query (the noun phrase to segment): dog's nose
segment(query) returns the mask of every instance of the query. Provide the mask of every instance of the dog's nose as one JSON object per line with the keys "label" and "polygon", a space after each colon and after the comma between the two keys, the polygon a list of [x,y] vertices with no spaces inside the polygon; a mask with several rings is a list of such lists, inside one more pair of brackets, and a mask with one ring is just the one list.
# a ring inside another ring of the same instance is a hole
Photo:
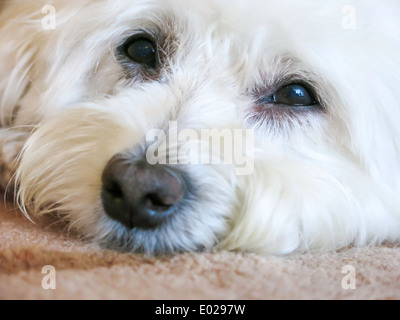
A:
{"label": "dog's nose", "polygon": [[134,164],[126,160],[119,156],[115,156],[108,164],[103,173],[102,179],[103,185],[101,198],[102,197],[103,206],[108,216],[117,221],[130,228],[149,229],[155,228],[163,223],[172,215],[177,204],[183,199],[185,192],[184,183],[181,175],[170,168],[162,165],[151,166],[146,163],[138,163]]}

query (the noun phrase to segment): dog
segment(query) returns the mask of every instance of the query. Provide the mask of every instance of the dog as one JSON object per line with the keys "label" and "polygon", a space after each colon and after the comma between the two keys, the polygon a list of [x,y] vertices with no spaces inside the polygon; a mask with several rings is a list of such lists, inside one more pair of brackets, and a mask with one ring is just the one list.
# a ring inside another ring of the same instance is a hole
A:
{"label": "dog", "polygon": [[[56,217],[80,236],[106,248],[152,255],[215,250],[228,250],[270,255],[284,255],[303,252],[324,252],[350,246],[362,246],[398,242],[400,238],[400,49],[400,5],[397,0],[372,1],[360,0],[305,1],[239,0],[52,0],[5,0],[0,5],[0,124],[1,186],[13,195],[26,217],[36,222],[46,216]],[[216,155],[210,151],[213,147],[227,149]]]}

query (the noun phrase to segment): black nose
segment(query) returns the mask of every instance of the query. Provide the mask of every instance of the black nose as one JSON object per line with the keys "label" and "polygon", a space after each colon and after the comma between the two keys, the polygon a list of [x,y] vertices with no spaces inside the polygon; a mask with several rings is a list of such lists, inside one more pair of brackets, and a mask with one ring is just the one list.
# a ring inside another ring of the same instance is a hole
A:
{"label": "black nose", "polygon": [[102,180],[103,184],[102,193],[102,198],[103,206],[108,216],[117,221],[130,228],[151,229],[160,225],[164,222],[172,215],[177,204],[183,199],[185,192],[183,179],[179,173],[166,166],[158,165],[154,166],[141,162],[135,164],[117,155],[108,164],[103,173]]}

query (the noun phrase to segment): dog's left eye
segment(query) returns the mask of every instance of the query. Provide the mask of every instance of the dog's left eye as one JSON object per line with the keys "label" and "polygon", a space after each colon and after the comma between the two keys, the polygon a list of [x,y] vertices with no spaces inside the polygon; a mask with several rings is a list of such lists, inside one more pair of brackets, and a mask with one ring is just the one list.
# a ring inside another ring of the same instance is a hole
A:
{"label": "dog's left eye", "polygon": [[155,69],[157,64],[157,51],[156,47],[152,41],[144,37],[136,38],[129,40],[124,46],[124,52],[127,57],[134,62],[140,64],[149,69]]}
{"label": "dog's left eye", "polygon": [[303,85],[299,84],[292,84],[282,87],[278,90],[272,95],[262,99],[263,104],[276,104],[290,106],[298,107],[311,106],[315,105],[317,103],[314,95],[312,91]]}

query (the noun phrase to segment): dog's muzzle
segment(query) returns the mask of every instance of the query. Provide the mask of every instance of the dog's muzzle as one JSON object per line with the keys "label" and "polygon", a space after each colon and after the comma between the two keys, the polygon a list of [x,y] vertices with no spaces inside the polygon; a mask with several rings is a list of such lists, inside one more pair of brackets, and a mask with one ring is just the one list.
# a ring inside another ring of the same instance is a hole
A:
{"label": "dog's muzzle", "polygon": [[149,165],[146,161],[135,162],[120,155],[113,157],[104,170],[102,178],[103,186],[101,194],[104,209],[108,216],[129,228],[149,229],[153,229],[161,225],[171,217],[177,210],[177,208],[185,195],[185,183],[182,174],[165,165]]}

